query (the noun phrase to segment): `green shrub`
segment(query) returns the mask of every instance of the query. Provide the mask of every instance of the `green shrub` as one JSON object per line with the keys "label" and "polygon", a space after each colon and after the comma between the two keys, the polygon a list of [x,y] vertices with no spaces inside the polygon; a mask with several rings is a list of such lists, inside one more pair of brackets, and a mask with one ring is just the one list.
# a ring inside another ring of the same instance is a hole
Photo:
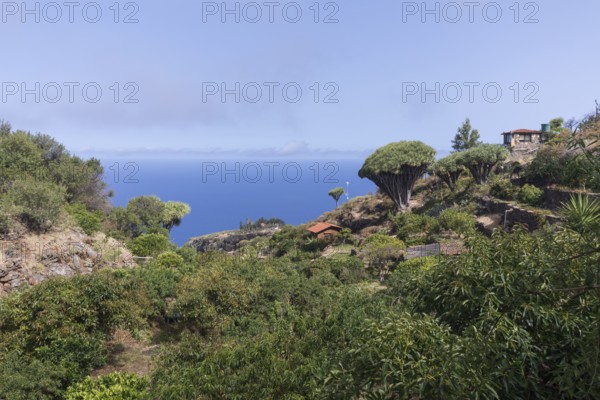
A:
{"label": "green shrub", "polygon": [[490,195],[503,200],[514,200],[518,192],[518,188],[511,183],[510,180],[502,178],[494,178],[490,183]]}
{"label": "green shrub", "polygon": [[63,393],[66,379],[66,372],[65,367],[59,364],[43,360],[34,359],[15,351],[12,351],[7,354],[0,356],[0,399],[27,400],[52,400],[60,398]]}
{"label": "green shrub", "polygon": [[169,250],[174,250],[176,246],[172,244],[167,236],[160,234],[153,233],[151,234],[144,234],[137,237],[128,243],[128,247],[134,255],[141,257],[154,257]]}
{"label": "green shrub", "polygon": [[453,208],[450,208],[443,211],[438,217],[441,225],[445,229],[450,230],[455,232],[461,235],[469,235],[474,233],[476,229],[477,223],[475,218],[470,214],[463,212],[457,210]]}
{"label": "green shrub", "polygon": [[161,254],[157,257],[156,261],[156,265],[161,267],[166,268],[178,269],[184,266],[184,261],[183,257],[172,251],[168,251]]}
{"label": "green shrub", "polygon": [[398,238],[382,234],[373,234],[366,239],[363,244],[361,250],[365,260],[372,272],[379,272],[382,268],[389,267],[403,259],[406,247],[405,243]]}
{"label": "green shrub", "polygon": [[323,267],[329,271],[341,282],[345,284],[350,284],[359,282],[365,280],[367,277],[365,271],[363,262],[358,257],[347,255],[338,255],[331,258],[321,258],[317,260],[322,262]]}
{"label": "green shrub", "polygon": [[518,197],[520,201],[529,205],[534,206],[538,206],[543,202],[544,198],[544,191],[532,185],[526,184],[520,189]]}
{"label": "green shrub", "polygon": [[415,258],[401,262],[390,275],[386,282],[386,285],[390,294],[394,297],[401,297],[402,302],[408,304],[412,301],[404,295],[409,289],[421,284],[426,284],[427,280],[427,275],[433,267],[440,263],[440,258],[435,256],[428,256],[426,257]]}
{"label": "green shrub", "polygon": [[9,233],[12,229],[14,225],[15,211],[15,207],[8,201],[4,199],[0,199],[0,234],[4,234]]}
{"label": "green shrub", "polygon": [[56,225],[60,220],[65,203],[65,192],[64,188],[48,182],[39,182],[29,178],[14,182],[7,195],[11,202],[15,205],[17,216],[29,229],[39,232],[43,232],[47,231]]}
{"label": "green shrub", "polygon": [[146,389],[148,384],[147,380],[134,375],[120,372],[115,372],[95,379],[88,376],[84,381],[76,384],[68,389],[65,396],[65,400],[138,400],[149,399]]}
{"label": "green shrub", "polygon": [[66,366],[68,379],[73,380],[104,364],[107,359],[107,342],[118,327],[128,328],[133,331],[145,325],[145,318],[151,307],[142,281],[129,277],[124,273],[114,273],[107,271],[87,276],[78,276],[70,278],[54,278],[28,289],[16,292],[0,300],[0,355],[12,351],[50,363],[60,364]]}
{"label": "green shrub", "polygon": [[84,204],[80,203],[74,203],[66,207],[67,211],[75,220],[79,226],[83,229],[86,234],[90,235],[95,232],[100,230],[103,219],[102,213],[98,211],[88,211]]}
{"label": "green shrub", "polygon": [[395,226],[395,230],[397,237],[408,245],[418,245],[425,244],[432,241],[434,235],[439,233],[441,227],[438,220],[430,216],[426,215],[415,214],[411,212],[397,213],[392,219]]}

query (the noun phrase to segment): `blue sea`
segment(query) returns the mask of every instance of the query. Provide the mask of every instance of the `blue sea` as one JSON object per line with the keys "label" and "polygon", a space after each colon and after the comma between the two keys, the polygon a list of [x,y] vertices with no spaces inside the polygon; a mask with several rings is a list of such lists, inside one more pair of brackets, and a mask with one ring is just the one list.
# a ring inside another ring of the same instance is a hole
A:
{"label": "blue sea", "polygon": [[219,160],[211,161],[142,159],[132,160],[103,160],[105,171],[104,178],[108,185],[116,194],[112,201],[115,206],[125,206],[131,198],[143,195],[156,195],[164,201],[180,201],[190,204],[192,213],[184,218],[180,226],[173,228],[171,235],[173,241],[179,245],[186,243],[191,237],[227,230],[238,229],[240,222],[250,219],[255,220],[261,217],[283,219],[286,223],[296,225],[308,222],[335,208],[335,202],[327,193],[336,186],[347,189],[349,196],[343,196],[340,203],[350,198],[375,192],[376,188],[372,182],[358,177],[358,172],[364,160],[349,161],[313,160],[296,161],[282,160],[249,161]]}

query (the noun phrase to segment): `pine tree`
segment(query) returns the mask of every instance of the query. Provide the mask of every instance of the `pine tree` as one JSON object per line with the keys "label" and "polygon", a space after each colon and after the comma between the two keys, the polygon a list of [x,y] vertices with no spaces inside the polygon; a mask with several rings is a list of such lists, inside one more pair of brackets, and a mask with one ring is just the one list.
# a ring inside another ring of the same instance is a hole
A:
{"label": "pine tree", "polygon": [[455,151],[461,151],[469,149],[477,146],[482,143],[479,141],[480,137],[478,130],[472,128],[469,118],[467,118],[461,127],[457,129],[457,133],[452,141],[452,146]]}

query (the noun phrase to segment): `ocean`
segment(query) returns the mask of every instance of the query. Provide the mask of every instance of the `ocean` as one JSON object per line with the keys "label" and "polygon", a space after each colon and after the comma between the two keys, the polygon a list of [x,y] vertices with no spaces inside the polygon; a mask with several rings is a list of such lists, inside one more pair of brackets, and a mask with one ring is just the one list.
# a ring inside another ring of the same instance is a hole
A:
{"label": "ocean", "polygon": [[364,160],[343,160],[339,161],[311,160],[298,161],[282,160],[247,161],[223,160],[212,161],[139,159],[135,160],[103,160],[105,181],[115,194],[111,202],[116,206],[125,206],[131,198],[143,195],[156,195],[164,201],[180,201],[190,204],[192,213],[184,218],[181,225],[172,229],[171,238],[176,244],[183,245],[192,237],[221,231],[238,229],[241,222],[249,218],[255,221],[259,218],[279,218],[292,225],[306,223],[335,208],[335,202],[327,193],[337,186],[348,190],[349,196],[343,195],[340,204],[350,198],[376,192],[376,188],[372,181],[358,178],[358,172]]}

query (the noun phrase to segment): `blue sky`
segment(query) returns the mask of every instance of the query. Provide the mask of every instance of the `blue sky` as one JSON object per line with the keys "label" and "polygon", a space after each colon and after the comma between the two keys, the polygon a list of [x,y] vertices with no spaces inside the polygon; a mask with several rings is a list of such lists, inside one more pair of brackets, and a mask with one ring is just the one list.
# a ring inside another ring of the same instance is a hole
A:
{"label": "blue sky", "polygon": [[[423,5],[435,11],[436,2],[371,1],[367,2],[289,1],[265,3],[240,2],[239,24],[234,14],[221,15],[222,2],[178,1],[120,2],[118,17],[112,1],[82,2],[70,9],[62,3],[39,2],[39,12],[25,13],[21,3],[3,2],[0,42],[4,53],[0,117],[12,121],[13,127],[51,134],[77,153],[85,156],[142,158],[147,157],[170,158],[232,157],[353,158],[396,140],[422,140],[442,152],[449,150],[452,135],[467,116],[487,142],[500,143],[500,132],[520,128],[535,128],[554,117],[579,117],[591,110],[600,90],[596,33],[600,2],[587,0],[570,4],[556,0],[533,3],[525,1],[474,2],[471,9],[462,2],[439,2],[439,13],[423,14]],[[223,84],[231,90],[239,83],[240,103],[235,102],[236,94],[211,94]],[[257,86],[262,89],[262,98],[253,104]],[[257,23],[248,22],[257,16],[257,4],[263,16]],[[35,10],[36,2],[24,2],[29,10]],[[422,99],[422,83],[431,91]],[[299,8],[303,12],[298,22],[292,23]],[[296,89],[301,88],[302,96],[294,103]],[[228,9],[235,9],[236,1],[225,2]],[[474,87],[473,98],[469,100],[469,87]],[[127,16],[138,23],[123,23]],[[23,99],[23,84],[30,91]],[[138,103],[124,102],[127,95]],[[463,97],[456,102],[459,87]],[[63,92],[59,101],[57,87]],[[103,95],[94,95],[99,87]]]}

